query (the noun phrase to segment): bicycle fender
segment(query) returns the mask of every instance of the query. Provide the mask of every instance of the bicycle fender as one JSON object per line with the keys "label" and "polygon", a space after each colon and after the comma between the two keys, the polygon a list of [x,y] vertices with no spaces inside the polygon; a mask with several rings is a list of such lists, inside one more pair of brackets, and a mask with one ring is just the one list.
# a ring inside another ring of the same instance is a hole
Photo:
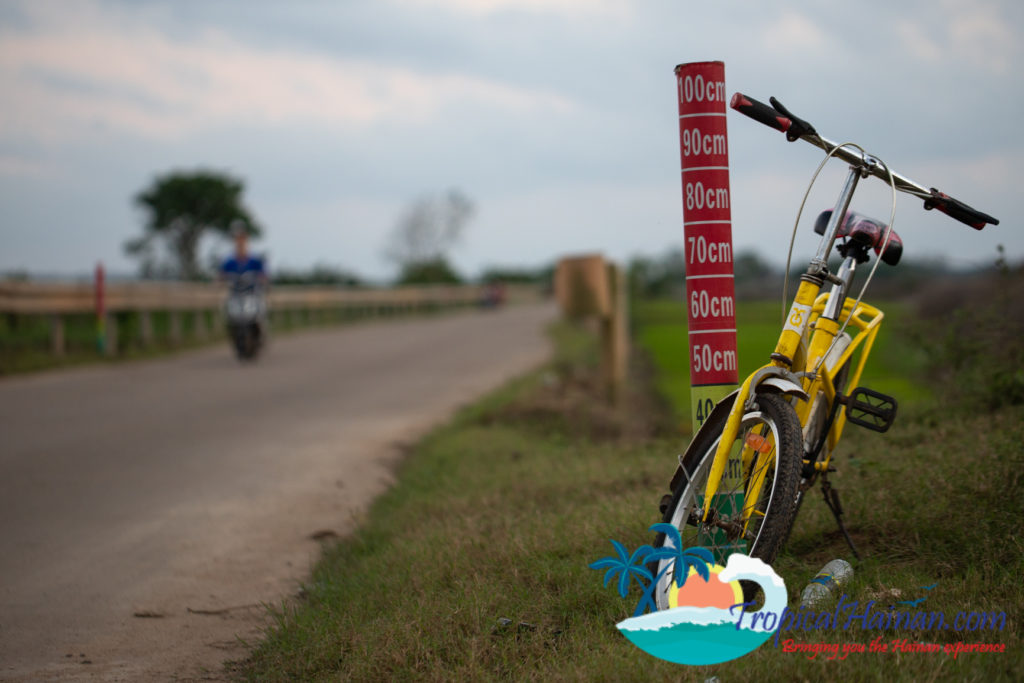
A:
{"label": "bicycle fender", "polygon": [[[718,402],[705,420],[703,425],[694,435],[686,450],[680,457],[680,462],[685,462],[705,433],[710,431],[710,426],[713,422],[712,418],[717,417],[721,413],[728,414],[731,410],[734,402],[740,390],[736,389]],[[685,475],[681,463],[670,481],[670,490],[675,492],[677,485],[685,479]]]}
{"label": "bicycle fender", "polygon": [[803,401],[809,400],[809,397],[805,390],[798,384],[788,379],[780,377],[769,377],[758,384],[755,393],[767,392],[780,393],[799,397]]}

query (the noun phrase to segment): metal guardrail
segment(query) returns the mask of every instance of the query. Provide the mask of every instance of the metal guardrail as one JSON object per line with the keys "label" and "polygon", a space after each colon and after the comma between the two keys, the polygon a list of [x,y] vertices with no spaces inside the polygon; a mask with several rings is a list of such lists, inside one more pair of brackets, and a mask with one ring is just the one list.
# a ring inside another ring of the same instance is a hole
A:
{"label": "metal guardrail", "polygon": [[[0,314],[47,316],[50,320],[51,351],[58,355],[65,353],[64,316],[102,312],[102,326],[106,340],[104,349],[108,356],[117,354],[118,313],[138,313],[143,346],[154,341],[152,313],[166,313],[170,317],[169,334],[171,343],[182,342],[182,315],[193,315],[193,335],[201,339],[210,336],[211,319],[215,329],[223,328],[221,318],[226,289],[224,284],[166,282],[137,282],[109,283],[104,287],[102,306],[98,306],[96,286],[92,283],[43,283],[0,280]],[[271,314],[279,319],[309,323],[332,312],[368,317],[479,305],[487,295],[486,287],[469,285],[409,287],[386,289],[358,289],[279,285],[271,287],[268,295]],[[504,288],[504,301],[513,303],[540,300],[541,288],[531,285],[509,285]]]}

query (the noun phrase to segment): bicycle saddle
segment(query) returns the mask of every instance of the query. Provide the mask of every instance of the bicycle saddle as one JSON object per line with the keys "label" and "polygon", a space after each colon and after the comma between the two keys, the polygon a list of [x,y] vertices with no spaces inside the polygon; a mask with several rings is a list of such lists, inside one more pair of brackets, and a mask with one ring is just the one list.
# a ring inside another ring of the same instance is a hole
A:
{"label": "bicycle saddle", "polygon": [[[883,253],[879,253],[885,237],[886,225],[880,221],[849,211],[844,222],[837,233],[837,237],[848,238],[874,250],[884,263],[893,266],[897,265],[902,255],[903,245],[901,239],[894,229],[890,232],[889,241]],[[817,234],[823,235],[833,210],[829,209],[822,212],[816,220],[814,229]]]}

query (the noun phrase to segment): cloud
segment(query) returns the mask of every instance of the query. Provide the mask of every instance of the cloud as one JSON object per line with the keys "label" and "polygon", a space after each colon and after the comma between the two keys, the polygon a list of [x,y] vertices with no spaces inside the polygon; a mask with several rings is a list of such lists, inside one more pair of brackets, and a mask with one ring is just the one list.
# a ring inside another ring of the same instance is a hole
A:
{"label": "cloud", "polygon": [[0,85],[7,94],[8,103],[0,113],[0,129],[51,142],[112,131],[164,139],[184,136],[197,130],[242,121],[252,124],[316,123],[336,128],[367,125],[387,119],[416,123],[426,121],[449,107],[468,105],[515,113],[572,110],[572,101],[556,93],[515,86],[477,76],[453,73],[420,73],[414,69],[315,53],[260,49],[237,42],[222,32],[207,28],[191,39],[176,38],[132,16],[82,2],[67,18],[39,11],[34,17],[45,29],[4,36],[0,43]]}
{"label": "cloud", "polygon": [[766,48],[772,51],[801,52],[821,49],[826,44],[826,34],[817,24],[807,17],[797,12],[791,10],[785,12],[776,20],[765,26],[762,36]]}
{"label": "cloud", "polygon": [[992,4],[972,3],[968,7],[959,6],[949,22],[948,27],[950,41],[956,56],[975,66],[1001,75],[1007,73],[1015,52],[1019,51],[1018,45],[1019,37],[1012,32],[1006,19]]}
{"label": "cloud", "polygon": [[923,62],[930,63],[937,63],[942,58],[943,50],[926,29],[918,23],[913,21],[903,21],[897,23],[895,28],[899,40],[912,56]]}
{"label": "cloud", "polygon": [[628,9],[626,3],[613,0],[400,0],[401,4],[418,7],[441,8],[454,12],[484,15],[511,10],[542,14],[564,14],[571,15],[594,14],[625,14]]}
{"label": "cloud", "polygon": [[962,67],[996,76],[1004,76],[1020,55],[1019,41],[1014,28],[1020,25],[1017,7],[1003,3],[976,2],[969,5],[946,1],[938,4],[927,14],[894,22],[896,43],[912,57],[931,66],[944,64],[954,68]]}

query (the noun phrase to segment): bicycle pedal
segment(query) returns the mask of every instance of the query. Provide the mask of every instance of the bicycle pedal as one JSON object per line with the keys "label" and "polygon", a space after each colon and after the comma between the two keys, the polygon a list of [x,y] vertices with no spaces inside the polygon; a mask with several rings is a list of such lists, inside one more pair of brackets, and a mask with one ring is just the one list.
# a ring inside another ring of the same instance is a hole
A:
{"label": "bicycle pedal", "polygon": [[852,423],[880,433],[886,432],[893,424],[897,411],[897,402],[895,398],[863,387],[857,387],[844,400],[847,420]]}

